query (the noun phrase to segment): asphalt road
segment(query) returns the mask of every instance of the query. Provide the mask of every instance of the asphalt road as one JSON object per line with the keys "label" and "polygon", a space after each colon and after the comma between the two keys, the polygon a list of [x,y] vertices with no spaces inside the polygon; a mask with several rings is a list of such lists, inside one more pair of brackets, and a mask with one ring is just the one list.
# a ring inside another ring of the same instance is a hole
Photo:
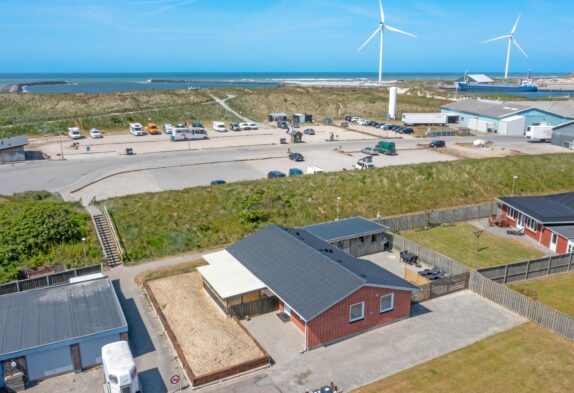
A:
{"label": "asphalt road", "polygon": [[[32,161],[21,163],[0,165],[0,194],[7,195],[20,192],[35,190],[44,190],[61,193],[73,199],[79,199],[72,193],[77,193],[91,184],[122,173],[143,172],[162,168],[168,171],[172,168],[201,165],[201,173],[204,179],[222,179],[222,164],[231,164],[227,168],[235,168],[234,162],[254,162],[262,160],[279,159],[286,157],[288,147],[309,156],[331,152],[339,146],[346,152],[358,152],[362,147],[373,145],[373,140],[367,141],[347,141],[311,143],[296,145],[271,145],[240,147],[232,147],[164,153],[154,153],[129,156],[120,156],[59,161]],[[418,148],[416,144],[428,143],[429,139],[396,140],[398,151]],[[261,171],[248,167],[234,176],[231,181],[262,177]],[[522,138],[498,136],[488,136],[498,144],[515,143]],[[142,184],[132,190],[126,189],[123,194],[162,190],[147,187],[143,178]],[[196,185],[183,181],[181,188],[172,181],[165,189],[182,188]],[[449,139],[458,142],[472,142],[476,137],[459,137]],[[98,190],[91,193],[101,199]],[[416,156],[409,164],[418,162]],[[305,164],[312,165],[312,161]],[[112,192],[111,196],[118,195]],[[104,192],[104,197],[109,196]]]}

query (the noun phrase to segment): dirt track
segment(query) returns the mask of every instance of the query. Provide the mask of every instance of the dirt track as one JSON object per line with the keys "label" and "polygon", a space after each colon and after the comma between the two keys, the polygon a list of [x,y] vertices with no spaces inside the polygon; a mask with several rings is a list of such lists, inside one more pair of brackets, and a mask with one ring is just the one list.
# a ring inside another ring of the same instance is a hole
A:
{"label": "dirt track", "polygon": [[249,336],[231,319],[224,316],[203,290],[201,277],[198,272],[193,272],[152,281],[148,283],[177,339],[194,374],[198,376],[242,363],[259,357],[263,354]]}

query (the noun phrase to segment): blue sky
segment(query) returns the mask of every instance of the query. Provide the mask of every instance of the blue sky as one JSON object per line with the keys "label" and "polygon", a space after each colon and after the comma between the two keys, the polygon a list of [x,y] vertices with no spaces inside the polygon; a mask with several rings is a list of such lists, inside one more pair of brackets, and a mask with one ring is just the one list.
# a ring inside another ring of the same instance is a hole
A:
{"label": "blue sky", "polygon": [[[335,72],[377,72],[377,44],[373,42],[358,54],[357,49],[376,28],[378,21],[378,5],[376,0],[0,0],[0,45],[3,53],[0,72],[259,72],[312,71]],[[519,12],[523,15],[515,37],[530,56],[527,60],[515,49],[511,58],[511,72],[574,72],[574,0],[435,0],[429,1],[383,0],[387,23],[420,36],[417,40],[393,33],[385,35],[385,72],[425,72],[503,71],[506,47],[503,41],[485,44],[479,42],[509,32]]]}

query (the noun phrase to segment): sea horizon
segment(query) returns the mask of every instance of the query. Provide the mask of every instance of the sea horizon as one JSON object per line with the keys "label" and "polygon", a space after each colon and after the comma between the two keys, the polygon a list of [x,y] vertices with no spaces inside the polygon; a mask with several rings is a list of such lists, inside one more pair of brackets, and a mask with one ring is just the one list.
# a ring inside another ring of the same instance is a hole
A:
{"label": "sea horizon", "polygon": [[[377,72],[312,72],[307,72],[71,72],[29,73],[0,73],[0,87],[11,84],[22,84],[38,82],[66,81],[70,84],[39,85],[27,86],[24,91],[34,93],[108,93],[147,90],[174,90],[192,88],[234,87],[238,86],[251,88],[264,87],[276,87],[285,82],[297,83],[314,82],[346,82],[375,81],[378,77]],[[383,80],[389,81],[396,80],[442,80],[453,81],[463,76],[464,72],[388,72],[383,74]],[[534,77],[548,77],[569,75],[565,72],[539,72],[530,74]],[[477,71],[472,73],[482,73],[498,79],[503,76],[503,72],[491,72]],[[528,72],[518,72],[508,75],[513,78],[526,76]],[[161,80],[163,83],[148,83],[149,80]]]}

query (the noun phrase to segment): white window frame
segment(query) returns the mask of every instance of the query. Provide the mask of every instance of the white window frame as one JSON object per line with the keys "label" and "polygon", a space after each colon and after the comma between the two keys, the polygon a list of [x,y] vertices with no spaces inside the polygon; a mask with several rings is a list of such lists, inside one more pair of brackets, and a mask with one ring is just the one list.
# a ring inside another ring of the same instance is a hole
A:
{"label": "white window frame", "polygon": [[[364,318],[365,310],[365,302],[358,302],[360,303],[351,304],[349,310],[349,321],[350,323],[365,319]],[[361,315],[362,316],[353,318],[352,315],[352,307],[359,305],[361,306]]]}
{"label": "white window frame", "polygon": [[[391,294],[382,295],[380,298],[380,303],[379,301],[380,309],[380,313],[385,313],[394,310],[394,297],[395,299],[394,293],[389,293]],[[391,298],[391,303],[390,308],[383,309],[382,306],[382,302],[383,298],[387,298],[390,296]]]}

